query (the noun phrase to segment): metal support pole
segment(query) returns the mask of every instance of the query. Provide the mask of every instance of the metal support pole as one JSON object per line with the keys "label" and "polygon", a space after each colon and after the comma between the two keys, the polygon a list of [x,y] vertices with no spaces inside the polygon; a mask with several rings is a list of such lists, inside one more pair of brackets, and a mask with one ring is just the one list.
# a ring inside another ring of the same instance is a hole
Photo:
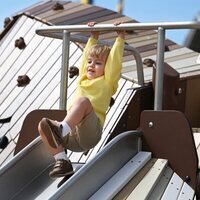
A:
{"label": "metal support pole", "polygon": [[158,35],[157,50],[157,54],[156,71],[155,89],[154,111],[155,110],[162,110],[162,106],[163,92],[163,75],[164,61],[165,43],[165,29],[161,27],[158,27]]}
{"label": "metal support pole", "polygon": [[143,65],[142,60],[138,51],[138,53],[133,52],[135,53],[133,54],[135,58],[136,62],[137,74],[138,80],[138,84],[142,86],[144,86],[144,78]]}
{"label": "metal support pole", "polygon": [[60,102],[59,107],[61,110],[65,110],[67,106],[67,94],[68,76],[68,72],[69,60],[70,42],[70,32],[69,32],[65,30],[63,32],[63,36],[62,53],[62,58],[61,75],[60,93]]}

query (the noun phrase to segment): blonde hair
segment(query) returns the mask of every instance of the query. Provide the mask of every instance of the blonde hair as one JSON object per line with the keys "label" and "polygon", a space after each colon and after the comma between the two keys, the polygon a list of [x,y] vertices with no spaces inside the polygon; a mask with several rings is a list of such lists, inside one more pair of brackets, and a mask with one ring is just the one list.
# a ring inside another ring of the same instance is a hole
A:
{"label": "blonde hair", "polygon": [[103,56],[105,56],[106,60],[110,52],[110,47],[106,45],[96,44],[92,46],[90,47],[92,48],[89,48],[86,54],[87,57],[90,56],[94,57],[99,58]]}

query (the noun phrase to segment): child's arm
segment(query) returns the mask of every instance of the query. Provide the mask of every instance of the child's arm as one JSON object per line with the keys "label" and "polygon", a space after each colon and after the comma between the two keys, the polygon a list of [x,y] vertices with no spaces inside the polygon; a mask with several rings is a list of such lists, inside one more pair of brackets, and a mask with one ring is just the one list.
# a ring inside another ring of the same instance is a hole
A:
{"label": "child's arm", "polygon": [[[93,31],[92,30],[90,38],[91,37],[95,39],[98,40],[99,36],[99,32],[97,31]],[[89,22],[88,25],[90,27],[92,27],[96,25],[98,23],[96,22]]]}
{"label": "child's arm", "polygon": [[[107,79],[113,86],[113,93],[115,93],[117,89],[118,83],[118,79],[119,81],[122,65],[122,60],[124,48],[125,35],[125,31],[123,30],[118,30],[117,32],[118,36],[116,39],[115,43],[113,45],[107,60],[105,68],[105,79]],[[113,24],[117,26],[117,25],[121,24],[121,22],[117,22]]]}
{"label": "child's arm", "polygon": [[[88,41],[84,49],[82,57],[82,61],[79,69],[79,74],[82,75],[85,71],[85,67],[87,62],[87,58],[86,55],[88,50],[92,45],[96,44],[99,36],[99,32],[95,31],[92,31],[89,39],[88,40]],[[97,23],[95,22],[88,22],[88,24],[87,25],[91,27],[92,27]]]}
{"label": "child's arm", "polygon": [[[125,30],[118,30],[116,31],[118,35],[118,37],[119,37],[123,39],[125,39]],[[120,21],[118,21],[113,24],[116,26],[117,26],[123,23]]]}

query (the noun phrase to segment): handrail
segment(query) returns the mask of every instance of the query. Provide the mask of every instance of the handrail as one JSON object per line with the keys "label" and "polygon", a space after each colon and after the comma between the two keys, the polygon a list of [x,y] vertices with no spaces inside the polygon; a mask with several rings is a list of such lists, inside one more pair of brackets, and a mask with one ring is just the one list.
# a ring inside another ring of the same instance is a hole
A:
{"label": "handrail", "polygon": [[[163,78],[164,56],[164,49],[165,33],[165,29],[200,29],[200,22],[196,22],[190,21],[192,22],[167,22],[145,23],[126,23],[115,26],[112,24],[98,24],[93,27],[89,27],[86,25],[73,25],[55,26],[51,26],[43,28],[38,28],[36,31],[37,34],[44,36],[56,38],[63,38],[63,57],[69,54],[69,46],[70,45],[66,46],[66,41],[69,41],[72,36],[70,36],[70,32],[75,32],[98,31],[105,31],[128,30],[158,30],[157,53],[157,59],[156,64],[157,68],[156,73],[155,96],[154,106],[154,110],[162,110],[163,82]],[[60,108],[65,110],[66,106],[66,92],[65,88],[67,76],[64,81],[64,76],[62,76],[61,81],[61,91]],[[62,73],[64,73],[68,67],[68,59],[63,58],[62,65]],[[136,53],[138,57],[137,59],[141,60],[140,56]],[[143,70],[142,73],[143,75]]]}
{"label": "handrail", "polygon": [[36,31],[37,34],[42,35],[46,35],[46,33],[52,33],[50,34],[61,32],[64,30],[66,30],[70,32],[77,32],[96,31],[114,31],[123,29],[126,30],[156,30],[160,27],[164,28],[165,29],[200,29],[200,22],[197,22],[190,21],[186,22],[165,22],[145,23],[126,23],[115,26],[112,24],[98,24],[93,27],[89,27],[86,25],[71,25],[55,26],[51,26],[43,28],[38,28]]}

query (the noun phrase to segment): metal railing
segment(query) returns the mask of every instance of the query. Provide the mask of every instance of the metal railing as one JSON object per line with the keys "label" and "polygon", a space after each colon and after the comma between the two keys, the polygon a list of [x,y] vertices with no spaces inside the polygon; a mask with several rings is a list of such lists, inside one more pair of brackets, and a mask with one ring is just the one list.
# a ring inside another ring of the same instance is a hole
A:
{"label": "metal railing", "polygon": [[[60,109],[66,109],[67,95],[67,77],[68,77],[67,73],[68,67],[69,50],[69,46],[70,39],[73,41],[85,42],[86,38],[74,36],[70,36],[70,32],[80,32],[101,31],[105,31],[128,30],[157,30],[158,37],[157,44],[157,57],[156,64],[157,68],[156,73],[154,109],[155,110],[162,110],[163,84],[163,72],[164,64],[165,34],[165,30],[170,29],[200,29],[200,22],[158,22],[156,23],[130,23],[120,24],[119,26],[115,26],[112,24],[98,24],[93,27],[89,27],[86,25],[73,25],[55,26],[51,26],[37,29],[36,33],[40,35],[55,38],[63,39],[62,65],[61,74],[60,102]],[[132,51],[136,60],[138,80],[138,84],[143,85],[144,83],[143,67],[141,58],[137,50],[131,46],[125,45],[125,49]]]}

